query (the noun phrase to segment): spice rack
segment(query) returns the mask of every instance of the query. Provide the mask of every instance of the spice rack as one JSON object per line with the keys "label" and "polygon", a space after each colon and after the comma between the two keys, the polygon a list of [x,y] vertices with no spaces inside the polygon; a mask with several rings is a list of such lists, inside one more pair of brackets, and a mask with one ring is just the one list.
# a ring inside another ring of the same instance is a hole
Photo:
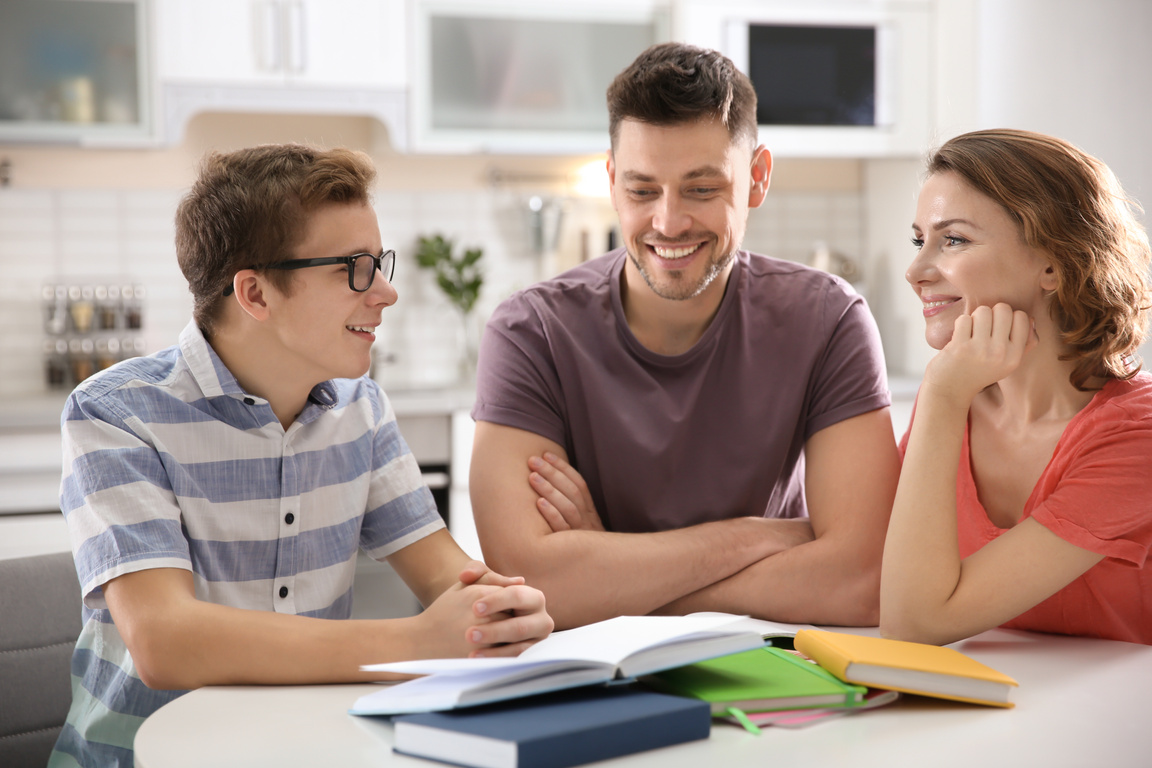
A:
{"label": "spice rack", "polygon": [[144,286],[128,281],[106,281],[77,283],[55,282],[43,286],[42,301],[45,333],[44,346],[46,384],[51,389],[70,389],[93,374],[127,358],[144,354],[143,321]]}

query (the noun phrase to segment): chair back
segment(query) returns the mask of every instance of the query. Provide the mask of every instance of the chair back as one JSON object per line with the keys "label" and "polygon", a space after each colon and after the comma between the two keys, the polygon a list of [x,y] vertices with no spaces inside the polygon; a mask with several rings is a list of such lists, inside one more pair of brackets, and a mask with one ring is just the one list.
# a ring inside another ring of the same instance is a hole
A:
{"label": "chair back", "polygon": [[71,553],[56,553],[13,559],[0,559],[0,766],[7,768],[44,767],[67,716],[71,700],[71,656],[81,629],[81,594]]}

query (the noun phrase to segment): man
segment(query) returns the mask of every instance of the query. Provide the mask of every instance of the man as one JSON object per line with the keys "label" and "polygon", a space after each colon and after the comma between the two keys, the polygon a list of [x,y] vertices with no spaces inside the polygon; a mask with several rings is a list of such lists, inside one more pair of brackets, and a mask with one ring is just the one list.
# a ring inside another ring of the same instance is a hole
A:
{"label": "man", "polygon": [[[74,703],[52,759],[53,765],[132,765],[132,736],[145,717],[186,690],[206,685],[331,683],[372,679],[361,664],[424,657],[513,654],[548,634],[552,626],[541,593],[469,560],[447,533],[397,426],[389,401],[365,372],[381,311],[398,299],[390,281],[396,255],[384,249],[368,193],[375,171],[362,153],[285,145],[211,155],[177,213],[177,252],[194,297],[194,317],[176,345],[148,358],[131,359],[84,382],[69,398],[61,421],[66,458],[61,501],[70,528],[85,605],[84,625],[73,660]],[[333,622],[349,617],[357,549],[388,561],[428,608],[414,618]]]}
{"label": "man", "polygon": [[865,303],[846,283],[823,272],[739,250],[749,209],[761,204],[768,188],[772,157],[756,140],[756,100],[750,83],[723,55],[670,42],[653,46],[617,77],[608,91],[611,143],[607,168],[624,247],[511,297],[498,308],[486,329],[480,356],[470,488],[478,533],[487,560],[497,569],[520,574],[545,593],[557,627],[573,626],[617,615],[718,610],[787,622],[873,626],[877,622],[880,556],[898,468],[880,340]]}

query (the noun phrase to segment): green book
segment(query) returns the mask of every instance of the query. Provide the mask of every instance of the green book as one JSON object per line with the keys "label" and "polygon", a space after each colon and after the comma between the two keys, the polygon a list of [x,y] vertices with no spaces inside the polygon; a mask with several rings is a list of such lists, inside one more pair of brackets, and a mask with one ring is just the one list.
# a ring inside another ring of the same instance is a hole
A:
{"label": "green book", "polygon": [[863,704],[868,688],[843,682],[815,664],[801,658],[789,651],[772,647],[763,647],[716,658],[668,670],[642,678],[645,683],[660,691],[699,699],[710,703],[713,715],[728,714],[734,709],[744,712],[760,712],[812,708],[851,707]]}

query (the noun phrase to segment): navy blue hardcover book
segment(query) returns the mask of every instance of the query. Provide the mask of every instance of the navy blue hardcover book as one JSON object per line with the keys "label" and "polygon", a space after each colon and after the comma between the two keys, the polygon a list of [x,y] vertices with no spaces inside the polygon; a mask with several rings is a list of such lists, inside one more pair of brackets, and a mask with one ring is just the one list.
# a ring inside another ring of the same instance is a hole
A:
{"label": "navy blue hardcover book", "polygon": [[586,687],[465,709],[395,717],[394,751],[471,768],[564,768],[709,737],[711,714],[707,702],[650,692],[628,684],[599,687]]}

